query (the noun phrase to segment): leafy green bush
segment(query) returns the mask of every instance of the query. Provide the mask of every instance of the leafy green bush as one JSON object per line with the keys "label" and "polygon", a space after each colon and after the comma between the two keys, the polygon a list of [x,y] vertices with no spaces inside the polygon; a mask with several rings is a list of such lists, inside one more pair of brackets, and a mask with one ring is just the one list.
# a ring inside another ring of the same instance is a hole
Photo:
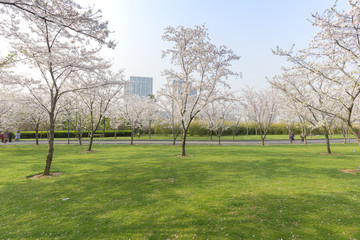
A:
{"label": "leafy green bush", "polygon": [[[31,139],[36,137],[35,131],[22,131],[21,134],[21,138],[24,139]],[[118,137],[125,136],[130,136],[131,134],[131,130],[117,130],[116,132],[116,136]],[[55,138],[67,138],[68,136],[68,131],[55,131]],[[109,130],[105,131],[105,137],[114,137],[115,133],[115,130]],[[39,131],[39,138],[47,138],[47,132],[45,131]],[[76,131],[69,131],[69,136],[70,138],[74,138],[76,137],[75,132]],[[84,131],[82,134],[82,137],[88,137],[88,131]],[[104,132],[102,131],[96,131],[95,134],[104,134]]]}

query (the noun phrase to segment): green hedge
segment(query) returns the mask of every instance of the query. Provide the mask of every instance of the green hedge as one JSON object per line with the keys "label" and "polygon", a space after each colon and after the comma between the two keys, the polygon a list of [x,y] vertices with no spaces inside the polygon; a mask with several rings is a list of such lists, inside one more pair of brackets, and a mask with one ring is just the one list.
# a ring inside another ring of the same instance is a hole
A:
{"label": "green hedge", "polygon": [[[21,138],[24,139],[31,139],[35,138],[35,131],[22,131],[21,134]],[[117,137],[126,136],[131,136],[131,130],[118,130],[116,131],[116,135]],[[55,131],[55,138],[67,138],[68,136],[68,131]],[[115,131],[116,130],[106,130],[105,133],[105,137],[114,137]],[[39,131],[39,138],[47,138],[47,132],[45,131]],[[70,138],[75,138],[75,131],[69,131],[69,134]],[[83,137],[88,137],[88,131],[84,131],[82,134]],[[96,131],[95,134],[103,134],[104,132],[102,131]]]}
{"label": "green hedge", "polygon": [[[191,124],[189,128],[188,134],[191,136],[205,136],[209,135],[209,131],[201,125],[199,121],[196,118]],[[273,123],[267,133],[269,135],[288,135],[289,131],[287,128],[285,123]],[[163,135],[171,135],[171,127],[167,124],[163,124],[161,125],[159,124],[154,126],[154,130],[156,134]],[[246,135],[247,131],[246,125],[243,123],[239,125],[236,131],[236,135]],[[295,124],[292,129],[295,135],[300,135],[302,131],[301,130],[301,124]],[[250,123],[249,130],[249,135],[256,135],[255,127],[255,123]],[[315,135],[324,134],[322,128],[318,128],[313,130],[311,133]],[[228,129],[223,132],[223,135],[232,135],[232,129]],[[342,134],[339,128],[334,129],[335,134]],[[360,129],[356,129],[357,131]],[[258,130],[258,134],[260,134],[259,132]]]}

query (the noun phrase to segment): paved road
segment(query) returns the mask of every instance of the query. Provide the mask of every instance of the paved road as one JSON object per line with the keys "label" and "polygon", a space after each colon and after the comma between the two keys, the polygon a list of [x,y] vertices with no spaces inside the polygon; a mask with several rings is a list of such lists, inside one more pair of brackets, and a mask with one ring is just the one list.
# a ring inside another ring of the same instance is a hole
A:
{"label": "paved road", "polygon": [[[221,145],[261,145],[261,141],[257,140],[228,140],[224,141],[221,141]],[[134,140],[134,144],[159,145],[172,145],[172,140],[147,140],[143,139],[141,140]],[[202,141],[204,140],[187,140],[187,145],[218,145],[218,141],[214,140],[210,141],[211,140]],[[94,140],[94,144],[130,144],[130,140]],[[274,145],[291,144],[289,140],[266,140],[264,145]],[[307,142],[309,144],[325,144],[325,139],[308,139]],[[6,144],[17,145],[24,145],[28,144],[30,145],[36,143],[33,141],[22,141],[15,143],[17,142],[8,143]],[[330,139],[330,143],[344,143],[344,139]],[[55,144],[66,144],[69,142],[66,140],[55,140]],[[295,140],[292,144],[302,144],[301,140]],[[47,140],[41,140],[38,144],[47,144]],[[74,140],[70,140],[70,144],[78,144],[78,141]],[[175,145],[180,145],[182,141],[178,140]],[[355,143],[357,139],[353,138],[350,142]],[[83,141],[83,145],[88,144],[88,141]]]}

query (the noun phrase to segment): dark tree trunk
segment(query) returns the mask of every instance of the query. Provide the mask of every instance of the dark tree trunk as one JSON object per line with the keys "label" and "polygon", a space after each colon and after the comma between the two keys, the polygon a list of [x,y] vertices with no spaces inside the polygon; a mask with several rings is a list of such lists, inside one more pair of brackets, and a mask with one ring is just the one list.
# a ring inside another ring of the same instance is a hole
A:
{"label": "dark tree trunk", "polygon": [[176,145],[177,134],[175,132],[175,127],[173,123],[172,125],[172,129],[170,130],[172,130],[173,144],[174,145]]}
{"label": "dark tree trunk", "polygon": [[344,144],[348,143],[347,142],[346,135],[346,129],[345,131],[344,127],[341,127],[341,133],[344,139]]}
{"label": "dark tree trunk", "polygon": [[186,137],[187,131],[184,131],[182,138],[182,156],[186,156],[185,150],[186,142]]}
{"label": "dark tree trunk", "polygon": [[264,137],[262,133],[261,135],[261,139],[263,147],[265,144],[264,145],[265,139],[265,135]]}
{"label": "dark tree trunk", "polygon": [[131,135],[131,141],[130,145],[133,145],[134,133],[135,132],[133,128],[132,130]]}
{"label": "dark tree trunk", "polygon": [[94,131],[91,131],[90,136],[88,148],[87,152],[88,151],[92,151],[93,140],[94,136]]}
{"label": "dark tree trunk", "polygon": [[218,144],[220,147],[221,143],[221,136],[218,136]]}
{"label": "dark tree trunk", "polygon": [[151,140],[151,123],[149,120],[149,127],[148,132],[149,130],[148,134],[149,136],[149,140]]}
{"label": "dark tree trunk", "polygon": [[82,145],[82,133],[78,133],[79,146],[80,145]]}
{"label": "dark tree trunk", "polygon": [[117,139],[117,129],[115,129],[114,138],[115,139]]}
{"label": "dark tree trunk", "polygon": [[44,171],[44,175],[49,175],[53,158],[54,146],[54,140],[55,122],[55,118],[53,114],[50,114],[50,128],[48,140],[48,152],[47,156],[45,169]]}
{"label": "dark tree trunk", "polygon": [[331,154],[330,142],[329,137],[329,132],[327,128],[328,127],[324,127],[325,139],[326,139],[327,153],[330,154]]}
{"label": "dark tree trunk", "polygon": [[39,133],[38,135],[39,127],[39,123],[36,123],[35,128],[35,135],[36,145],[39,145]]}
{"label": "dark tree trunk", "polygon": [[302,133],[303,135],[303,140],[304,138],[303,144],[306,145],[307,143],[307,134],[306,127],[303,127]]}
{"label": "dark tree trunk", "polygon": [[103,133],[104,137],[106,137],[106,124],[105,126],[106,122],[106,118],[104,116],[103,122],[104,120]]}
{"label": "dark tree trunk", "polygon": [[[353,127],[351,123],[349,121],[347,124],[351,133],[352,133],[357,140],[359,145],[360,145],[360,137],[359,135]],[[349,138],[349,143],[350,141],[350,137]],[[350,134],[348,135],[350,136]]]}

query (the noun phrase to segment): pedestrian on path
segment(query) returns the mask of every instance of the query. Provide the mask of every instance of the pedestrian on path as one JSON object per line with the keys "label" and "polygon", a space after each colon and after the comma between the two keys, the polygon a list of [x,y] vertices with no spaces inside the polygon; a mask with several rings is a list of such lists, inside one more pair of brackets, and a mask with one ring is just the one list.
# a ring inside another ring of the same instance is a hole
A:
{"label": "pedestrian on path", "polygon": [[12,141],[12,137],[13,139],[14,135],[12,131],[11,130],[8,134],[9,143],[13,142]]}
{"label": "pedestrian on path", "polygon": [[20,141],[20,135],[21,135],[20,131],[17,131],[16,135],[15,133],[15,141],[18,142]]}
{"label": "pedestrian on path", "polygon": [[3,143],[7,143],[8,139],[9,139],[8,136],[8,132],[7,131],[3,133]]}
{"label": "pedestrian on path", "polygon": [[291,143],[296,140],[294,140],[294,136],[295,136],[293,132],[290,132],[289,137],[290,143]]}

